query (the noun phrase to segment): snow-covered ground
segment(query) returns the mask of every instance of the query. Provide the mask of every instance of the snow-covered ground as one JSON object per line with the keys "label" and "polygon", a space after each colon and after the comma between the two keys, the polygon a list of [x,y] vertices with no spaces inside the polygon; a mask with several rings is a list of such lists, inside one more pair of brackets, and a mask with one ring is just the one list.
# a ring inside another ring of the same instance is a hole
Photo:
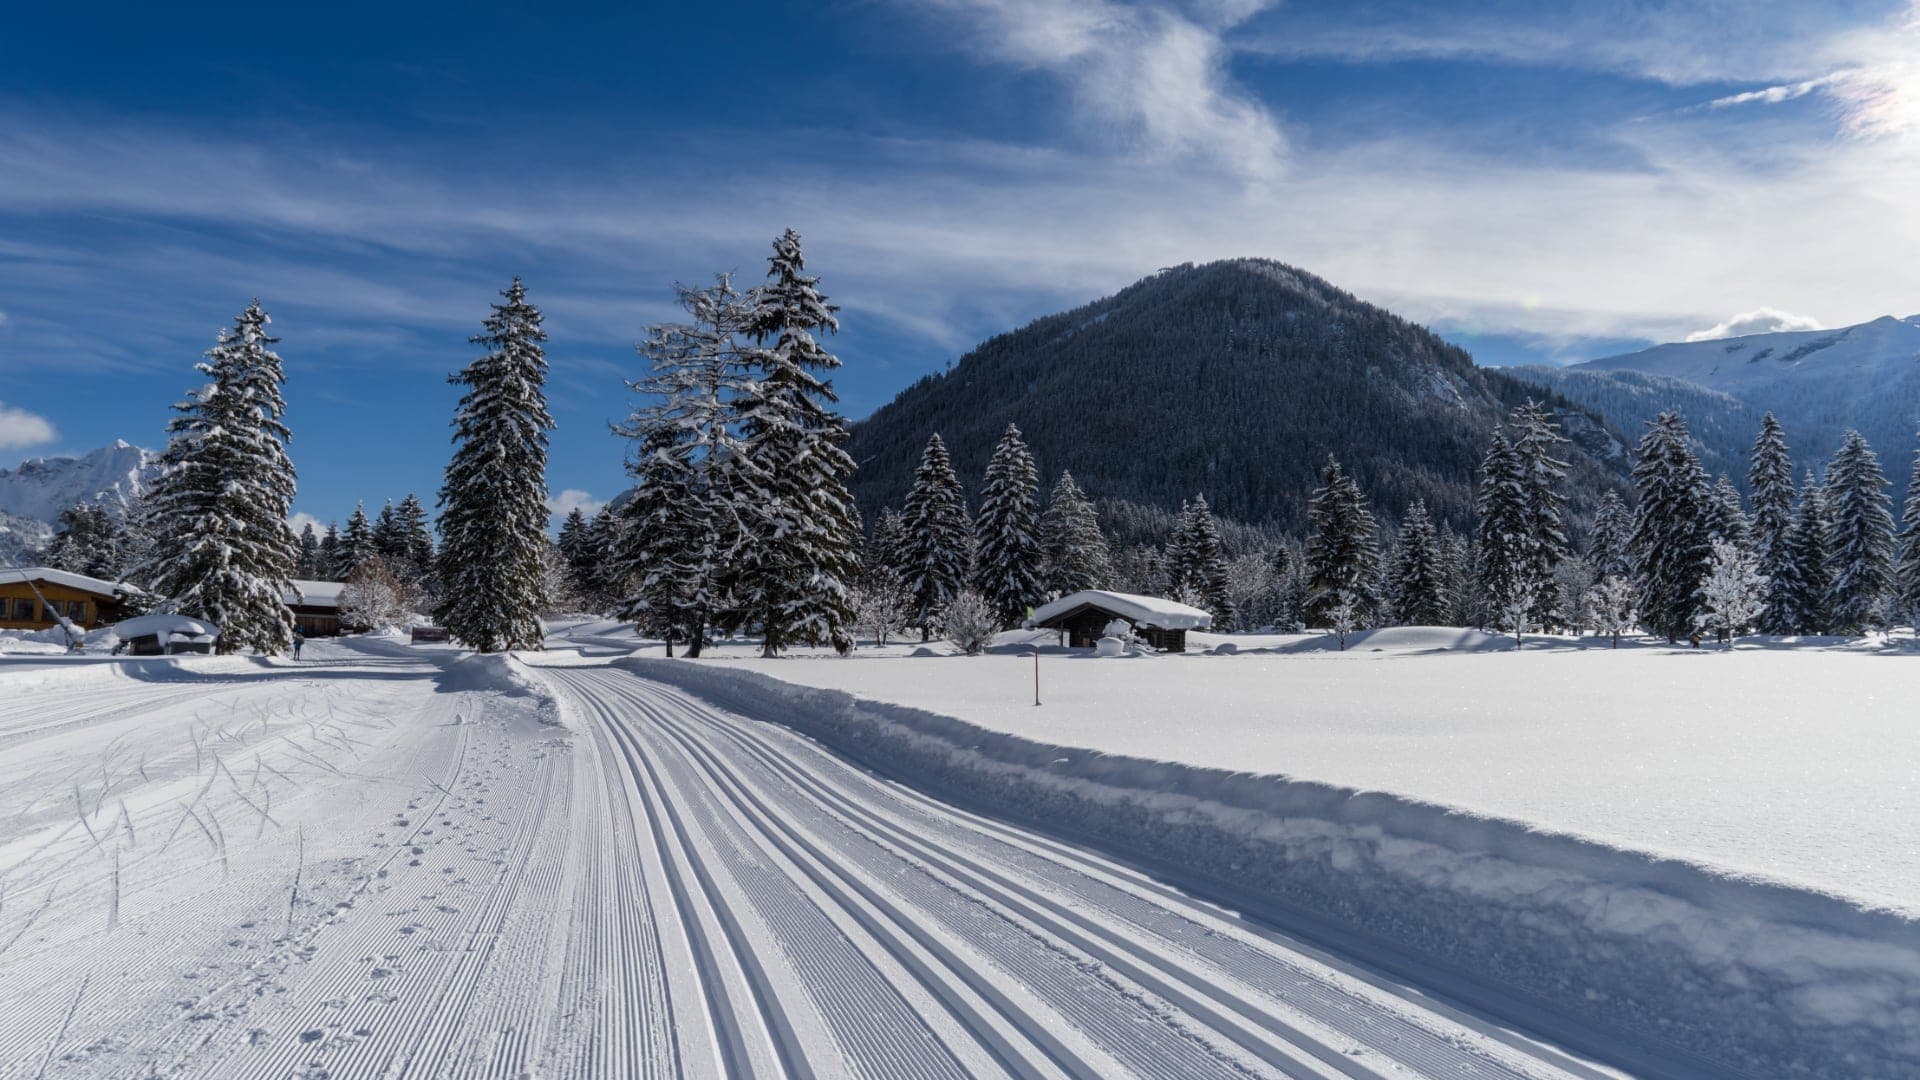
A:
{"label": "snow-covered ground", "polygon": [[955,809],[872,776],[780,725],[742,717],[580,653],[471,658],[451,649],[361,639],[310,643],[306,659],[14,657],[0,668],[0,1076],[1079,1076],[1616,1076],[1401,980],[1343,961],[1058,839]]}
{"label": "snow-covered ground", "polygon": [[1901,647],[1741,647],[1736,649],[1582,648],[1544,639],[1516,655],[1509,640],[1464,630],[1404,629],[1355,636],[1347,652],[1327,651],[1325,638],[1191,635],[1196,649],[1234,640],[1242,654],[1099,659],[1086,652],[1045,654],[1039,663],[1043,706],[1033,706],[1033,659],[1016,653],[938,659],[801,657],[766,661],[723,648],[722,662],[794,682],[941,713],[1037,741],[1219,769],[1263,773],[1394,794],[1750,876],[1794,884],[1920,917],[1920,846],[1911,839],[1920,814],[1920,650]]}

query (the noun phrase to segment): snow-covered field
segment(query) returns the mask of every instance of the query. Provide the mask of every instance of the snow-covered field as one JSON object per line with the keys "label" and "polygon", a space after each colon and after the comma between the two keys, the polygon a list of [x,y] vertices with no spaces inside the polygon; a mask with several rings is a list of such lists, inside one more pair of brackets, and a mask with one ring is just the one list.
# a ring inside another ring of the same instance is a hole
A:
{"label": "snow-covered field", "polygon": [[[1462,630],[1408,629],[1357,637],[1346,651],[1096,659],[1085,651],[1041,657],[1042,707],[1034,707],[1034,663],[1027,654],[905,659],[811,657],[762,661],[729,649],[722,662],[810,686],[843,689],[865,698],[922,708],[1042,742],[1219,769],[1277,774],[1365,791],[1385,792],[1746,875],[1789,883],[1920,916],[1920,714],[1920,651],[1902,646],[1704,649],[1570,648],[1545,640],[1516,655],[1509,640]],[[1234,639],[1247,648],[1303,649],[1323,639],[1194,636],[1198,648]]]}

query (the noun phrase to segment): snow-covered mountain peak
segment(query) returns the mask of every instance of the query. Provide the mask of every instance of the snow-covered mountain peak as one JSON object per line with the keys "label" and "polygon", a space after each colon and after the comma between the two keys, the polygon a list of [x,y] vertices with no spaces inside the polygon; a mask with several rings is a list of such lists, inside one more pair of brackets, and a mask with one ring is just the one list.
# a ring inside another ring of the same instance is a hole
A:
{"label": "snow-covered mountain peak", "polygon": [[51,524],[63,510],[83,501],[123,510],[141,493],[157,458],[156,454],[119,439],[112,444],[76,457],[68,456],[28,459],[12,470],[0,469],[0,514]]}

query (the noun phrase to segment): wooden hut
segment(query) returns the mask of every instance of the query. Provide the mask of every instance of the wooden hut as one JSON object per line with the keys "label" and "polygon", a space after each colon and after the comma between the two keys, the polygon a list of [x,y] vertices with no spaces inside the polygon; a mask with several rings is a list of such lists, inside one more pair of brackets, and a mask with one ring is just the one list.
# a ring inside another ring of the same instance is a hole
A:
{"label": "wooden hut", "polygon": [[0,629],[43,630],[58,626],[62,617],[84,631],[110,624],[120,615],[122,593],[127,589],[121,584],[42,566],[17,569],[0,569]]}
{"label": "wooden hut", "polygon": [[337,637],[342,631],[341,611],[344,583],[320,581],[297,580],[292,583],[297,592],[286,594],[284,598],[293,613],[298,631],[304,637]]}
{"label": "wooden hut", "polygon": [[1212,617],[1207,611],[1166,599],[1097,590],[1086,590],[1061,597],[1034,610],[1028,626],[1059,630],[1067,637],[1070,648],[1092,648],[1115,621],[1125,624],[1151,647],[1168,652],[1185,652],[1186,631],[1209,629]]}

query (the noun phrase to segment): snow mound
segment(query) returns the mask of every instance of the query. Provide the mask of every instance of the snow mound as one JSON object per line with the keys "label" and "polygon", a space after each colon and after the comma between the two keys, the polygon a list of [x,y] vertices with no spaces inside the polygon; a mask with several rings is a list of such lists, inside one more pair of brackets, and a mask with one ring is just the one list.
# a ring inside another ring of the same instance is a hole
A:
{"label": "snow mound", "polygon": [[552,688],[519,655],[511,653],[477,653],[460,657],[447,665],[439,679],[440,692],[475,692],[520,699],[530,699],[542,723],[574,728],[564,707]]}
{"label": "snow mound", "polygon": [[[1410,653],[1511,651],[1514,644],[1511,637],[1478,630],[1447,627],[1402,626],[1348,633],[1344,651]],[[1342,651],[1338,635],[1321,634],[1278,646],[1273,651],[1287,653]]]}
{"label": "snow mound", "polygon": [[871,769],[943,798],[1096,846],[1275,922],[1324,934],[1388,963],[1412,963],[1453,982],[1456,993],[1519,1000],[1656,1045],[1676,1046],[1741,1076],[1920,1076],[1920,922],[1815,892],[1716,874],[1697,866],[1388,795],[1317,783],[1126,757],[1025,739],[913,708],[855,698],[844,691],[804,687],[736,669],[635,658],[614,666],[681,688],[744,715],[776,719]]}

